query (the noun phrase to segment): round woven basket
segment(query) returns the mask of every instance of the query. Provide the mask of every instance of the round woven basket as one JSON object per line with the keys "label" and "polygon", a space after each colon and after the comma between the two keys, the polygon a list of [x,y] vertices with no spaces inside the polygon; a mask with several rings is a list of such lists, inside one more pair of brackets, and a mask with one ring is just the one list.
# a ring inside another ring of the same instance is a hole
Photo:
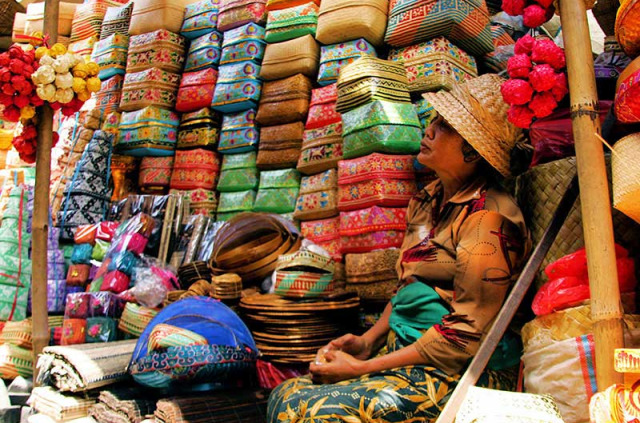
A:
{"label": "round woven basket", "polygon": [[[576,170],[576,160],[574,156],[541,165],[536,166],[518,177],[516,184],[516,197],[522,211],[534,245],[539,243],[545,230],[551,221],[553,215]],[[580,200],[578,197],[544,260],[534,281],[538,289],[548,278],[543,273],[545,267],[556,260],[584,246],[580,205]],[[640,255],[640,226],[622,213],[616,210],[612,210],[615,241],[629,250],[636,260]],[[605,156],[609,165],[610,160],[609,156]]]}
{"label": "round woven basket", "polygon": [[616,143],[614,147],[614,153],[612,159],[613,204],[615,208],[640,223],[640,164],[637,159],[640,153],[640,132],[623,138]]}

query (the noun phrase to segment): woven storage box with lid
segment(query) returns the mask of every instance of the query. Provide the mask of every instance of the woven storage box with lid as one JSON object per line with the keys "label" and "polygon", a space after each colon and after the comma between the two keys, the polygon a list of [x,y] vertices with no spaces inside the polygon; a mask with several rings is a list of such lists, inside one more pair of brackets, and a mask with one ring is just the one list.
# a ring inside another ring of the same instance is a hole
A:
{"label": "woven storage box with lid", "polygon": [[296,188],[300,188],[301,176],[296,169],[282,169],[280,170],[262,171],[260,177],[260,189]]}
{"label": "woven storage box with lid", "polygon": [[224,40],[222,44],[222,54],[220,64],[227,64],[250,60],[254,61],[259,65],[263,58],[266,44],[264,40],[265,34],[265,29],[254,23],[249,23],[224,33]]}
{"label": "woven storage box with lid", "polygon": [[101,110],[104,116],[109,114],[118,110],[121,98],[122,89],[124,82],[124,77],[121,75],[117,75],[102,82],[100,91],[95,94],[96,98],[96,107]]}
{"label": "woven storage box with lid", "polygon": [[185,7],[194,0],[135,0],[129,30],[129,35],[137,35],[154,31],[161,29],[165,29],[174,33],[178,33],[182,26]]}
{"label": "woven storage box with lid", "polygon": [[373,206],[369,208],[348,212],[340,212],[340,220],[341,252],[344,254],[369,252],[374,250],[397,247],[401,247],[407,225],[406,220],[406,208],[393,208]]}
{"label": "woven storage box with lid", "polygon": [[180,32],[184,36],[189,39],[194,39],[213,31],[216,32],[220,0],[201,0],[201,1],[187,5],[184,12],[184,20]]}
{"label": "woven storage box with lid", "polygon": [[177,96],[176,103],[176,110],[179,112],[192,112],[210,106],[213,96],[218,75],[218,71],[212,68],[208,68],[194,72],[187,72],[183,74]]}
{"label": "woven storage box with lid", "polygon": [[317,129],[305,130],[303,134],[302,148],[297,165],[297,169],[304,174],[313,174],[336,167],[338,162],[343,156],[342,147],[342,122],[338,122]]}
{"label": "woven storage box with lid", "polygon": [[[27,35],[37,31],[44,32],[45,2],[40,3],[31,3],[27,5],[26,13],[25,32]],[[59,2],[58,35],[65,36],[70,36],[72,31],[72,24],[76,8],[78,5],[74,3]]]}
{"label": "woven storage box with lid", "polygon": [[263,27],[266,22],[267,15],[266,8],[266,0],[222,0],[219,11],[218,26],[218,30],[225,32],[251,22],[255,23]]}
{"label": "woven storage box with lid", "polygon": [[246,190],[248,191],[232,192],[221,192],[217,212],[219,221],[220,220],[221,214],[230,217],[229,214],[232,213],[251,211],[255,202],[256,194],[256,190]]}
{"label": "woven storage box with lid", "polygon": [[300,73],[304,74],[310,78],[315,79],[318,68],[320,50],[318,45],[314,38],[310,35],[305,36],[279,43],[269,44],[265,51],[260,77],[266,80],[273,80],[285,78]]}
{"label": "woven storage box with lid", "polygon": [[301,250],[293,254],[283,255],[278,258],[277,265],[274,275],[275,279],[274,286],[274,293],[281,296],[299,298],[315,298],[331,294],[334,290],[333,277],[335,266],[332,259],[307,250]]}
{"label": "woven storage box with lid", "polygon": [[258,188],[259,178],[259,173],[256,166],[257,153],[252,151],[245,153],[224,155],[222,164],[220,177],[217,190],[221,192],[232,192],[249,190]]}
{"label": "woven storage box with lid", "polygon": [[140,163],[138,186],[146,193],[158,193],[165,192],[169,187],[174,161],[174,156],[169,156],[167,157],[143,157]]}
{"label": "woven storage box with lid", "polygon": [[173,156],[177,137],[177,131],[179,123],[179,118],[177,114],[171,111],[155,107],[146,107],[138,111],[123,113],[119,127],[119,141],[117,145],[122,154],[126,155],[142,157],[147,156]]}
{"label": "woven storage box with lid", "polygon": [[384,41],[394,47],[403,47],[422,42],[440,36],[444,36],[470,54],[476,56],[481,56],[494,50],[491,33],[488,9],[484,0],[429,0],[425,1],[409,0],[390,0],[389,19]]}
{"label": "woven storage box with lid", "polygon": [[417,189],[413,167],[414,157],[410,155],[387,155],[375,153],[367,156],[349,160],[341,160],[338,164],[338,208],[342,211],[354,210],[369,207],[375,205],[393,207],[406,207],[413,196],[417,193]]}
{"label": "woven storage box with lid", "polygon": [[107,8],[101,28],[100,39],[103,39],[116,33],[128,35],[129,33],[129,28],[133,6],[133,2],[130,2],[123,6],[116,6]]}
{"label": "woven storage box with lid", "polygon": [[640,169],[638,165],[637,158],[640,151],[640,133],[631,135],[625,137],[616,142],[612,159],[613,193],[613,206],[618,210],[640,223]]}
{"label": "woven storage box with lid", "polygon": [[218,114],[207,107],[201,109],[190,113],[186,113],[182,115],[178,132],[177,149],[186,149],[200,147],[214,149],[218,141],[219,136],[220,118]]}
{"label": "woven storage box with lid", "polygon": [[175,161],[170,184],[172,189],[188,190],[199,189],[213,190],[216,187],[220,169],[220,159],[217,153],[212,151],[198,148],[198,149],[176,151]]}
{"label": "woven storage box with lid", "polygon": [[372,56],[365,55],[360,57],[352,63],[342,68],[338,80],[338,99],[336,109],[340,114],[375,100],[385,100],[395,102],[410,102],[410,97],[408,89],[408,82],[404,66],[398,63],[379,59]]}
{"label": "woven storage box with lid", "polygon": [[287,124],[260,128],[260,142],[257,160],[257,165],[259,169],[278,169],[295,167],[299,157],[304,127],[303,122],[296,122]]}
{"label": "woven storage box with lid", "polygon": [[340,251],[341,247],[341,239],[339,233],[339,228],[340,218],[338,217],[309,221],[303,221],[300,223],[302,236],[318,245],[327,251],[336,262],[342,262],[342,255]]}
{"label": "woven storage box with lid", "polygon": [[289,213],[293,211],[295,207],[295,202],[299,191],[300,181],[300,175],[298,171],[294,169],[284,169],[261,172],[259,189],[256,197],[253,210],[261,212],[282,213]]}
{"label": "woven storage box with lid", "polygon": [[400,154],[413,154],[419,152],[422,130],[414,105],[410,103],[399,103],[377,100],[342,114],[344,144],[343,148],[344,158],[358,157],[375,152],[393,153]]}
{"label": "woven storage box with lid", "polygon": [[127,73],[133,72],[137,72],[154,67],[170,72],[176,73],[181,72],[184,61],[185,47],[185,41],[183,37],[176,33],[161,29],[153,32],[146,33],[131,37],[129,47],[127,63]]}
{"label": "woven storage box with lid", "polygon": [[336,111],[337,93],[337,84],[332,84],[325,87],[319,88],[312,90],[310,108],[305,126],[305,130],[309,130],[321,128],[336,123],[341,122],[341,115]]}
{"label": "woven storage box with lid", "polygon": [[[298,6],[309,3],[309,0],[267,0],[266,7],[267,11],[281,10]],[[320,0],[313,0],[314,3],[319,6],[320,4]]]}
{"label": "woven storage box with lid", "polygon": [[615,34],[619,43],[625,52],[629,57],[634,58],[640,54],[640,31],[639,27],[640,21],[640,3],[636,0],[622,0],[618,9],[615,24]]}
{"label": "woven storage box with lid", "polygon": [[614,104],[615,115],[620,122],[627,123],[633,123],[640,122],[640,56],[630,63],[621,74],[618,79]]}
{"label": "woven storage box with lid", "polygon": [[123,4],[120,2],[105,0],[94,0],[76,6],[75,9],[72,23],[70,41],[75,42],[93,37],[97,39],[100,35],[101,25],[108,7]]}
{"label": "woven storage box with lid", "polygon": [[408,88],[412,92],[436,91],[442,89],[450,90],[454,83],[461,83],[478,76],[476,62],[474,58],[443,37],[439,37],[413,46],[397,49],[392,49],[389,54],[389,60],[401,62],[406,69],[408,81]]}
{"label": "woven storage box with lid", "polygon": [[431,124],[432,120],[436,118],[437,113],[431,104],[425,99],[419,99],[414,105],[424,133],[427,127]]}
{"label": "woven storage box with lid", "polygon": [[301,220],[314,220],[328,218],[338,215],[337,186],[337,173],[335,169],[330,169],[326,171],[312,176],[303,177],[301,182],[299,195],[294,213],[294,218]]}
{"label": "woven storage box with lid", "polygon": [[186,60],[184,70],[186,72],[193,72],[212,67],[217,69],[220,59],[221,50],[220,46],[222,38],[221,34],[215,31],[213,31],[191,41]]}
{"label": "woven storage box with lid", "polygon": [[265,40],[269,43],[280,42],[300,37],[309,34],[315,37],[319,7],[313,1],[305,4],[275,11],[268,12]]}
{"label": "woven storage box with lid", "polygon": [[264,82],[256,119],[259,124],[267,126],[289,123],[305,119],[309,108],[309,99],[311,95],[311,80],[302,74],[296,74],[296,75],[276,81]]}
{"label": "woven storage box with lid", "polygon": [[321,4],[318,21],[318,27],[316,33],[316,39],[326,45],[364,38],[375,46],[382,46],[387,22],[388,0],[324,0]]}
{"label": "woven storage box with lid", "polygon": [[258,77],[260,70],[260,66],[250,61],[246,61],[220,66],[218,79],[212,102],[211,107],[223,113],[233,113],[248,110],[256,107],[260,98],[261,93],[262,83]]}
{"label": "woven storage box with lid", "polygon": [[400,255],[400,250],[395,248],[379,250],[360,254],[348,254],[345,258],[346,278],[347,284],[345,288],[347,291],[356,292],[362,300],[375,301],[387,301],[391,299],[398,284],[398,278],[396,268],[396,264]]}
{"label": "woven storage box with lid", "polygon": [[134,73],[128,73],[125,75],[120,104],[120,109],[124,111],[130,111],[152,106],[171,109],[175,106],[177,93],[180,81],[180,75],[178,74],[167,72],[157,68],[151,68],[146,70]]}
{"label": "woven storage box with lid", "polygon": [[318,82],[321,86],[337,82],[340,71],[342,67],[354,62],[359,56],[368,55],[377,56],[375,48],[363,38],[359,39],[321,47],[319,72],[318,77]]}
{"label": "woven storage box with lid", "polygon": [[256,112],[252,109],[232,114],[225,114],[223,118],[218,151],[223,154],[232,154],[250,151],[257,150],[259,137],[259,131],[255,119]]}
{"label": "woven storage box with lid", "polygon": [[92,56],[92,59],[100,68],[98,76],[102,81],[116,75],[124,75],[126,67],[129,37],[121,34],[114,34],[103,39],[95,44]]}

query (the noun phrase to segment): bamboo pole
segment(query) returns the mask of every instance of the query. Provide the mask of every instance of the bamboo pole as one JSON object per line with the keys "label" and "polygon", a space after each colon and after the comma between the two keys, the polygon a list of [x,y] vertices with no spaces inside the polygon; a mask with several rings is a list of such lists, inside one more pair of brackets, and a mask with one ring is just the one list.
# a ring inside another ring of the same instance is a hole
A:
{"label": "bamboo pole", "polygon": [[[39,114],[36,165],[36,175],[34,205],[32,227],[32,329],[34,362],[34,382],[37,378],[37,372],[36,365],[38,356],[49,343],[50,336],[48,322],[47,289],[49,201],[51,152],[53,131],[53,109],[46,103]],[[59,0],[45,0],[44,34],[48,35],[52,45],[57,39],[59,7]]]}
{"label": "bamboo pole", "polygon": [[598,391],[602,391],[614,383],[622,383],[622,375],[614,371],[614,349],[624,347],[622,312],[616,265],[610,201],[603,147],[595,134],[601,132],[590,35],[587,21],[586,10],[583,0],[560,0],[560,11],[569,81],[572,125],[576,151],[585,244],[587,255],[591,297],[591,312],[594,323],[594,333]]}

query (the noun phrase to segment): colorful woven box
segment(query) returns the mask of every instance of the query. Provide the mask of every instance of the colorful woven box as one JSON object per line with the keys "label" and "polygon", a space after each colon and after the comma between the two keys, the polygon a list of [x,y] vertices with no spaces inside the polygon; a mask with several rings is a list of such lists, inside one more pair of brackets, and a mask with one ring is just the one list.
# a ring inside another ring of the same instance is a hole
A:
{"label": "colorful woven box", "polygon": [[183,74],[177,96],[176,103],[176,110],[179,112],[192,112],[204,108],[209,107],[212,101],[218,74],[217,70],[212,68],[209,68],[194,72],[188,72]]}
{"label": "colorful woven box", "polygon": [[133,9],[133,3],[129,2],[128,4],[121,6],[108,7],[105,14],[101,27],[100,39],[104,39],[116,33],[123,34],[129,34],[129,26]]}
{"label": "colorful woven box", "polygon": [[414,92],[437,91],[441,89],[450,90],[455,83],[461,83],[478,76],[476,59],[443,37],[438,37],[431,40],[407,47],[398,49],[392,49],[389,54],[389,60],[401,62],[406,68],[409,91]]}
{"label": "colorful woven box", "polygon": [[104,116],[117,111],[119,107],[124,79],[123,75],[117,75],[102,82],[100,91],[95,94],[96,100],[96,107],[101,110]]}
{"label": "colorful woven box", "polygon": [[360,106],[376,100],[383,100],[395,102],[410,102],[410,97],[408,89],[408,82],[404,66],[398,63],[379,59],[372,56],[365,55],[360,57],[352,63],[343,67],[340,73],[338,81],[338,98],[336,109],[339,113],[344,113]]}
{"label": "colorful woven box", "polygon": [[184,14],[184,20],[180,32],[180,34],[189,39],[194,39],[213,31],[216,32],[220,0],[201,0],[201,1],[187,5]]}
{"label": "colorful woven box", "polygon": [[149,194],[166,192],[169,187],[174,163],[174,159],[173,155],[168,157],[143,157],[140,164],[138,184],[142,191]]}
{"label": "colorful woven box", "polygon": [[180,75],[164,71],[158,68],[151,68],[146,70],[134,73],[127,73],[125,76],[120,103],[120,109],[124,111],[129,111],[136,110],[150,106],[171,109],[175,106],[177,93],[180,81]]}
{"label": "colorful woven box", "polygon": [[[269,11],[280,10],[294,7],[309,3],[309,0],[267,0],[266,8],[268,12]],[[314,3],[319,6],[320,4],[320,0],[314,0]]]}
{"label": "colorful woven box", "polygon": [[294,212],[294,217],[299,220],[313,220],[322,219],[338,215],[337,176],[336,169],[331,169],[324,172],[311,176],[303,177],[301,182],[299,196],[296,203],[296,208]]}
{"label": "colorful woven box", "polygon": [[300,172],[308,175],[317,173],[337,166],[338,161],[342,159],[343,155],[342,151],[343,147],[342,134],[342,122],[338,122],[317,129],[305,130],[303,134],[303,139],[301,153],[297,164],[297,168]]}
{"label": "colorful woven box", "polygon": [[193,2],[190,0],[135,0],[129,30],[129,35],[137,35],[154,31],[162,28],[174,33],[178,33],[182,26],[186,6]]}
{"label": "colorful woven box", "polygon": [[177,137],[177,130],[179,123],[179,119],[177,114],[171,111],[154,107],[146,107],[142,109],[134,112],[123,113],[119,128],[119,137],[118,148],[122,154],[141,157],[148,156],[173,156]]}
{"label": "colorful woven box", "polygon": [[224,115],[223,118],[218,151],[223,154],[233,154],[256,150],[258,146],[259,134],[255,119],[255,110],[249,110],[233,114]]}
{"label": "colorful woven box", "polygon": [[229,192],[244,191],[258,188],[259,178],[259,174],[256,165],[257,152],[248,152],[237,154],[228,154],[223,157],[220,178],[217,188],[219,192]]}
{"label": "colorful woven box", "polygon": [[209,33],[192,40],[190,45],[185,63],[184,72],[195,72],[210,67],[217,68],[220,61],[222,35],[215,31]]}
{"label": "colorful woven box", "polygon": [[341,115],[336,111],[337,93],[337,84],[332,84],[325,87],[319,88],[312,90],[310,108],[305,126],[305,130],[309,130],[321,128],[336,123],[341,122]]}
{"label": "colorful woven box", "polygon": [[128,36],[120,34],[114,34],[100,41],[95,44],[92,59],[100,68],[98,76],[102,81],[116,75],[124,75],[127,61],[127,55],[129,40]]}
{"label": "colorful woven box", "polygon": [[422,135],[422,129],[414,106],[410,103],[398,103],[378,100],[359,107],[343,114],[344,158],[358,157],[375,152],[393,153],[400,154],[413,154],[418,152]]}
{"label": "colorful woven box", "polygon": [[219,11],[218,24],[219,31],[225,32],[251,22],[264,26],[267,17],[266,8],[266,0],[222,0]]}
{"label": "colorful woven box", "polygon": [[199,189],[214,190],[216,186],[220,170],[220,159],[217,153],[209,150],[201,149],[176,151],[175,159],[170,186],[173,189],[188,190]]}
{"label": "colorful woven box", "polygon": [[365,55],[377,56],[375,48],[368,42],[364,38],[321,47],[319,72],[318,77],[318,82],[321,86],[337,82],[340,71],[342,67],[354,62],[359,57]]}
{"label": "colorful woven box", "polygon": [[265,34],[265,29],[254,23],[250,23],[226,32],[224,35],[224,40],[222,44],[222,54],[220,64],[227,64],[250,60],[260,64],[263,58],[266,44],[264,40]]}
{"label": "colorful woven box", "polygon": [[100,35],[101,25],[108,7],[117,5],[121,2],[100,0],[96,0],[85,3],[76,6],[73,18],[70,39],[72,43],[94,37],[97,39]]}
{"label": "colorful woven box", "polygon": [[284,9],[268,12],[265,40],[269,43],[281,42],[300,37],[309,34],[315,37],[319,8],[313,1],[305,4]]}
{"label": "colorful woven box", "polygon": [[234,213],[246,211],[252,211],[256,196],[256,191],[252,190],[246,190],[248,191],[234,192],[224,192],[220,194],[220,196],[217,213],[219,217],[221,214]]}
{"label": "colorful woven box", "polygon": [[295,122],[287,124],[260,128],[260,145],[257,160],[258,169],[275,169],[295,167],[299,157],[302,140],[302,136],[304,131],[304,126],[302,122]]}
{"label": "colorful woven box", "polygon": [[167,30],[158,30],[151,32],[130,37],[127,65],[127,73],[137,72],[154,67],[173,73],[180,73],[184,64],[185,46],[185,41],[183,37],[176,33],[171,32]]}
{"label": "colorful woven box", "polygon": [[301,178],[299,172],[295,169],[283,169],[281,170],[262,171],[260,175],[260,189],[283,188],[300,188]]}
{"label": "colorful woven box", "polygon": [[323,256],[307,250],[301,250],[295,253],[282,255],[278,258],[277,265],[274,275],[275,276],[274,293],[281,296],[299,298],[314,298],[327,295],[332,293],[334,289],[333,281],[335,266],[331,258]]}
{"label": "colorful woven box", "polygon": [[328,45],[363,38],[376,46],[382,46],[387,20],[388,0],[323,0],[320,9],[316,37],[321,43]]}
{"label": "colorful woven box", "polygon": [[419,99],[414,105],[423,130],[423,134],[427,127],[431,124],[432,120],[436,118],[437,113],[431,104],[425,99]]}
{"label": "colorful woven box", "polygon": [[409,155],[386,155],[375,153],[360,158],[349,160],[343,160],[338,163],[338,208],[342,211],[355,210],[373,206],[406,207],[411,199],[417,192],[413,165],[414,157]]}
{"label": "colorful woven box", "polygon": [[280,188],[262,189],[262,188],[258,190],[254,204],[253,211],[259,212],[278,213],[289,213],[294,212],[296,200],[298,196],[299,188]]}
{"label": "colorful woven box", "polygon": [[397,247],[401,247],[406,229],[406,208],[387,208],[374,206],[369,208],[348,212],[340,212],[340,220],[341,252],[344,254],[369,252],[374,250]]}
{"label": "colorful woven box", "polygon": [[267,45],[264,56],[260,73],[260,77],[266,80],[273,80],[285,78],[300,73],[315,79],[318,68],[319,56],[319,45],[311,35],[306,35],[298,38],[282,42]]}
{"label": "colorful woven box", "polygon": [[432,39],[439,36],[444,36],[473,56],[481,56],[494,50],[491,34],[488,9],[484,0],[429,0],[425,1],[409,0],[390,0],[389,19],[384,41],[394,47],[404,47]]}
{"label": "colorful woven box", "polygon": [[342,259],[342,255],[340,252],[341,241],[339,233],[340,221],[339,217],[325,219],[301,222],[301,233],[303,237],[308,239],[328,251],[336,262],[340,262]]}
{"label": "colorful woven box", "polygon": [[29,282],[20,286],[0,284],[0,319],[4,321],[11,320],[19,321],[26,319],[26,313],[30,288],[30,274],[29,276]]}
{"label": "colorful woven box", "polygon": [[189,113],[182,114],[180,125],[178,130],[177,149],[186,149],[199,147],[215,149],[219,136],[220,118],[218,114],[207,107]]}
{"label": "colorful woven box", "polygon": [[170,194],[177,194],[183,196],[184,200],[189,202],[189,214],[196,215],[205,215],[214,218],[218,207],[218,201],[217,194],[215,191],[200,189],[183,191],[179,190],[170,190]]}
{"label": "colorful woven box", "polygon": [[361,299],[372,301],[389,301],[393,295],[398,284],[398,279],[396,266],[400,253],[399,249],[393,248],[374,251],[368,253],[356,254],[348,254],[345,259],[345,265],[347,285],[345,289],[350,292],[356,292]]}
{"label": "colorful woven box", "polygon": [[256,120],[259,124],[267,126],[290,123],[303,120],[305,119],[309,108],[309,99],[311,95],[311,81],[304,74],[298,74],[281,80],[266,82],[263,84],[262,93],[256,117]]}
{"label": "colorful woven box", "polygon": [[260,70],[260,66],[249,61],[220,66],[218,80],[211,105],[212,108],[223,113],[233,113],[248,110],[256,107],[260,97],[262,84],[258,77]]}

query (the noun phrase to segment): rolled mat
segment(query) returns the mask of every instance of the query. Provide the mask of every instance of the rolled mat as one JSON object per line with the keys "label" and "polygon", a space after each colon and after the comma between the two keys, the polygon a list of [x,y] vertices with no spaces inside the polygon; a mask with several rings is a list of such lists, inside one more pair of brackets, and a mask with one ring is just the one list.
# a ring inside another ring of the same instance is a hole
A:
{"label": "rolled mat", "polygon": [[64,422],[88,416],[88,408],[97,402],[95,396],[85,398],[61,394],[51,387],[37,387],[33,389],[29,402],[32,408],[40,413],[49,417],[55,420]]}
{"label": "rolled mat", "polygon": [[93,417],[98,423],[139,423],[143,421],[146,415],[151,415],[155,412],[157,398],[153,392],[136,387],[118,387],[101,391],[97,403],[89,409],[89,415]]}

